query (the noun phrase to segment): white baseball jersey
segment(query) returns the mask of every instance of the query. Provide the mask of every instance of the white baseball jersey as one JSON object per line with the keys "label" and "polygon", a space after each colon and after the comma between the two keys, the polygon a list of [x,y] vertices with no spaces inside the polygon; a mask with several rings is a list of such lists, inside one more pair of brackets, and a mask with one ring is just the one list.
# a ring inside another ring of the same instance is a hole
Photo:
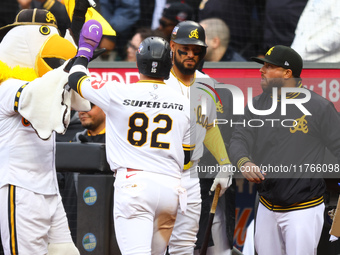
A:
{"label": "white baseball jersey", "polygon": [[115,81],[105,82],[107,81],[95,82],[88,78],[81,82],[81,86],[78,90],[82,96],[100,107],[106,114],[106,138],[107,158],[112,170],[123,168],[129,168],[136,169],[169,175],[178,178],[180,178],[184,162],[184,154],[183,149],[189,149],[190,141],[190,112],[188,100],[171,89],[164,82],[150,81],[142,81],[128,85],[119,83]]}
{"label": "white baseball jersey", "polygon": [[216,119],[216,107],[214,101],[215,96],[209,86],[214,88],[214,81],[208,76],[197,70],[195,72],[195,77],[193,81],[191,86],[185,86],[175,75],[172,68],[169,79],[165,81],[167,85],[186,97],[188,99],[190,99],[191,116],[194,115],[194,119],[196,123],[196,134],[195,149],[191,158],[192,161],[198,160],[202,157],[203,153],[204,145],[203,143],[208,126],[210,128],[213,124],[214,119]]}
{"label": "white baseball jersey", "polygon": [[[27,82],[14,79],[9,79],[1,83],[0,90],[0,188],[7,184],[15,185],[34,192],[46,195],[58,194],[58,187],[55,166],[55,138],[54,133],[48,141],[40,139],[28,121],[23,118],[19,113],[15,111],[15,100],[18,95],[18,90]],[[18,102],[20,108],[20,96]]]}

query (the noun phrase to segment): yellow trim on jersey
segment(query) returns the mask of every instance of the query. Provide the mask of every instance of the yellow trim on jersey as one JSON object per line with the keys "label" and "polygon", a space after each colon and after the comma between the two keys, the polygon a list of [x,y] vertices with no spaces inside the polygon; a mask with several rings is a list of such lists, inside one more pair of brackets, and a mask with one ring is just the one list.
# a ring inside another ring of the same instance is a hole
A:
{"label": "yellow trim on jersey", "polygon": [[248,157],[244,157],[240,159],[237,163],[238,170],[239,169],[241,169],[241,166],[248,162],[252,162],[251,161]]}
{"label": "yellow trim on jersey", "polygon": [[14,111],[17,112],[18,112],[19,104],[19,99],[21,95],[22,90],[26,87],[28,83],[27,83],[23,85],[22,85],[17,92],[15,98],[14,107]]}
{"label": "yellow trim on jersey", "polygon": [[189,161],[189,163],[185,164],[183,168],[183,170],[187,170],[191,168],[193,164],[193,161]]}
{"label": "yellow trim on jersey", "polygon": [[195,144],[191,145],[189,145],[183,144],[182,147],[183,145],[183,150],[186,151],[191,151],[195,149]]}
{"label": "yellow trim on jersey", "polygon": [[[286,98],[289,99],[293,99],[299,96],[301,93],[295,92],[291,92],[293,93],[287,93]],[[302,88],[302,83],[303,82],[299,81],[297,88]],[[277,101],[280,102],[281,99],[279,97]]]}
{"label": "yellow trim on jersey", "polygon": [[164,81],[154,80],[141,80],[136,82],[137,83],[149,83],[164,84],[165,86],[165,82]]}
{"label": "yellow trim on jersey", "polygon": [[188,87],[192,85],[193,84],[194,84],[196,77],[196,72],[194,73],[194,77],[190,84],[191,85],[187,85],[179,78],[178,78],[173,69],[173,67],[170,71],[177,80],[183,84],[183,85]]}
{"label": "yellow trim on jersey", "polygon": [[229,164],[230,164],[230,162],[226,149],[220,130],[218,126],[216,124],[216,126],[212,128],[207,130],[204,141],[204,144],[207,148],[212,154],[220,165]]}
{"label": "yellow trim on jersey", "polygon": [[214,124],[215,123],[210,123],[212,124],[208,124],[206,129],[209,130],[212,128],[213,128]]}
{"label": "yellow trim on jersey", "polygon": [[83,97],[82,93],[81,92],[81,86],[84,79],[88,78],[89,77],[85,75],[85,76],[82,77],[78,80],[77,85],[77,91],[80,96]]}
{"label": "yellow trim on jersey", "polygon": [[15,186],[11,185],[9,185],[9,202],[8,200],[9,206],[9,214],[10,232],[10,246],[11,254],[15,255],[18,254],[17,250],[17,246],[15,221]]}
{"label": "yellow trim on jersey", "polygon": [[319,205],[324,202],[324,200],[323,196],[313,199],[309,201],[300,203],[296,203],[286,206],[275,205],[268,201],[262,196],[260,196],[260,202],[268,209],[272,211],[283,212],[291,211],[296,210],[304,209],[313,207]]}
{"label": "yellow trim on jersey", "polygon": [[[106,128],[104,128],[104,129],[100,131],[97,135],[105,134],[106,132]],[[87,135],[89,136],[93,136],[88,132],[90,131],[87,131]]]}

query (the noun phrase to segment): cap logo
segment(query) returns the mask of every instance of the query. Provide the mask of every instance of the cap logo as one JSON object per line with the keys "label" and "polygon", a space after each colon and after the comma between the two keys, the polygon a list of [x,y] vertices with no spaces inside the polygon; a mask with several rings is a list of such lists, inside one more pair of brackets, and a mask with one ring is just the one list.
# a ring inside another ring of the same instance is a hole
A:
{"label": "cap logo", "polygon": [[274,47],[270,48],[267,52],[266,55],[271,55],[272,51],[273,51]]}
{"label": "cap logo", "polygon": [[286,60],[284,64],[285,66],[289,66],[289,64]]}
{"label": "cap logo", "polygon": [[191,31],[189,37],[190,38],[196,37],[194,38],[199,39],[199,34],[197,28],[196,29]]}
{"label": "cap logo", "polygon": [[55,24],[56,20],[54,16],[51,12],[48,12],[46,15],[46,20],[49,24],[52,20]]}
{"label": "cap logo", "polygon": [[180,22],[186,20],[188,15],[186,14],[188,13],[182,12],[181,12],[177,14],[176,19]]}

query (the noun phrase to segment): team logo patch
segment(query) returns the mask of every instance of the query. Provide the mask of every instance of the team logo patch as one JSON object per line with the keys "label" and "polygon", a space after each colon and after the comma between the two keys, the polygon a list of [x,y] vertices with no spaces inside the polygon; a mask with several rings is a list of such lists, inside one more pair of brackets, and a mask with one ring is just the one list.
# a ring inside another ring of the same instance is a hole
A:
{"label": "team logo patch", "polygon": [[85,234],[82,240],[82,244],[85,250],[89,252],[93,251],[96,247],[97,243],[95,235],[91,233],[86,233],[88,234]]}
{"label": "team logo patch", "polygon": [[93,89],[99,89],[103,87],[106,83],[106,81],[102,80],[100,82],[96,81],[92,81],[91,85]]}
{"label": "team logo patch", "polygon": [[91,205],[95,204],[97,200],[97,193],[95,189],[93,187],[89,186],[84,189],[83,195],[83,199],[86,204],[90,206]]}
{"label": "team logo patch", "polygon": [[272,51],[273,51],[274,47],[270,48],[267,52],[266,55],[271,55]]}
{"label": "team logo patch", "polygon": [[293,133],[298,132],[296,131],[300,131],[304,133],[308,133],[308,131],[307,120],[305,119],[306,115],[304,115],[300,118],[296,119],[294,123],[295,125],[295,126],[290,128],[290,132]]}
{"label": "team logo patch", "polygon": [[56,20],[54,16],[51,12],[48,12],[46,15],[46,22],[49,23],[53,23],[51,22],[56,23]]}
{"label": "team logo patch", "polygon": [[192,30],[190,33],[189,38],[193,38],[193,37],[197,39],[199,39],[199,36],[198,29],[194,29],[196,30]]}

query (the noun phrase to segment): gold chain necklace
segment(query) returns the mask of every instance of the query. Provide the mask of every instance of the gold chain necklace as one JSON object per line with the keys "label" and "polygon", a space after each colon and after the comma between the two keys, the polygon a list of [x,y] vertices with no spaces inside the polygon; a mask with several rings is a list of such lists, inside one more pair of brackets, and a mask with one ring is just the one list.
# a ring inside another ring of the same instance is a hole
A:
{"label": "gold chain necklace", "polygon": [[[184,92],[182,86],[181,82],[182,83],[181,81],[180,83],[180,80],[176,74],[174,69],[172,68],[174,75],[178,83],[181,90],[183,96],[184,96]],[[189,93],[190,87],[188,87],[187,86],[183,84],[183,86],[187,87],[187,94],[187,98],[190,99],[190,95]]]}

